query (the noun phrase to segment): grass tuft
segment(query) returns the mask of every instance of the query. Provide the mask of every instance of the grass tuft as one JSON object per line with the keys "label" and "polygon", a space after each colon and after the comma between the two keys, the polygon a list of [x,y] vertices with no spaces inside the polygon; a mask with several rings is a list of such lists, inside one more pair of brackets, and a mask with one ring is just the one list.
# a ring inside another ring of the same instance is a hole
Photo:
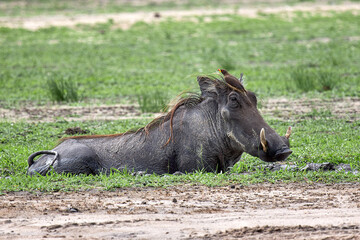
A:
{"label": "grass tuft", "polygon": [[163,112],[166,108],[168,102],[168,98],[167,94],[160,90],[155,90],[151,91],[142,91],[137,94],[138,105],[139,104],[141,112],[146,113],[154,113]]}
{"label": "grass tuft", "polygon": [[316,89],[316,80],[317,82],[316,76],[313,72],[308,69],[304,67],[297,67],[291,74],[292,80],[294,81],[296,88],[304,92],[307,92],[312,91]]}
{"label": "grass tuft", "polygon": [[309,68],[304,66],[300,66],[294,70],[291,74],[292,79],[295,84],[296,88],[304,92],[308,92],[317,90],[321,92],[326,91],[333,90],[336,86],[339,79],[339,75],[331,70],[326,70],[315,68]]}
{"label": "grass tuft", "polygon": [[68,77],[64,77],[57,79],[53,77],[49,77],[47,81],[48,92],[49,96],[52,101],[61,102],[75,102],[79,101],[79,92],[77,84],[73,80]]}
{"label": "grass tuft", "polygon": [[320,90],[322,91],[326,91],[334,89],[336,87],[339,76],[335,73],[331,71],[319,71],[317,75],[318,75],[318,82],[320,86]]}

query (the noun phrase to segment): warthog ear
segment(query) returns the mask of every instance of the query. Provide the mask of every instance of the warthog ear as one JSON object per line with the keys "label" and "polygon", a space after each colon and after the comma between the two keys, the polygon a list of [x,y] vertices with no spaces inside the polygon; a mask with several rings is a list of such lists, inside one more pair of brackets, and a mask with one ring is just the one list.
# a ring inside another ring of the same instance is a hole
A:
{"label": "warthog ear", "polygon": [[217,97],[218,93],[214,80],[210,79],[210,78],[203,76],[198,76],[197,78],[199,86],[200,86],[201,94],[202,97],[213,97],[213,98]]}

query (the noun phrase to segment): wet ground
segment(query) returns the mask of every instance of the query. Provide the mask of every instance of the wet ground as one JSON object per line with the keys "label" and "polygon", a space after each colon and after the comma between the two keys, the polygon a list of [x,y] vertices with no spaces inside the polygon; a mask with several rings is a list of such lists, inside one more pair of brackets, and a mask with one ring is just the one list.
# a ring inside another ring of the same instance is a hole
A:
{"label": "wet ground", "polygon": [[310,184],[290,183],[288,184],[267,184],[247,186],[235,185],[223,187],[190,186],[190,185],[170,187],[166,189],[156,188],[141,188],[121,189],[111,192],[107,192],[95,190],[79,192],[31,193],[21,192],[8,194],[0,196],[0,239],[125,239],[129,238],[142,239],[279,239],[360,239],[360,183],[326,185],[322,184]]}

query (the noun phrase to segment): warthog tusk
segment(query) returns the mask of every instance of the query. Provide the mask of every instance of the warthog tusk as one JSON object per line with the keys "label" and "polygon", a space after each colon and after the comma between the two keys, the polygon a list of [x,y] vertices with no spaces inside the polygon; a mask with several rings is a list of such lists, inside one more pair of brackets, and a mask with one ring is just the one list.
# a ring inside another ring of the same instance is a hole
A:
{"label": "warthog tusk", "polygon": [[266,152],[267,152],[267,142],[265,136],[265,131],[263,127],[260,132],[260,142],[263,148],[263,151]]}
{"label": "warthog tusk", "polygon": [[292,128],[293,127],[289,126],[285,135],[285,136],[288,140],[291,134]]}

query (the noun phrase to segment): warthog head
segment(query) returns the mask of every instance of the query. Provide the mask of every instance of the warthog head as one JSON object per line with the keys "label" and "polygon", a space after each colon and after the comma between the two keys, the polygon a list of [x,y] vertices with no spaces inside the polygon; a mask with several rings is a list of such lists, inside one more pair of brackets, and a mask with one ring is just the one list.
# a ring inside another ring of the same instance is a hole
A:
{"label": "warthog head", "polygon": [[228,143],[232,149],[236,149],[241,152],[244,152],[268,162],[281,161],[286,159],[292,152],[289,148],[289,139],[291,132],[291,127],[288,128],[285,136],[279,136],[264,120],[257,108],[257,99],[254,93],[245,89],[242,83],[242,74],[239,80],[224,70],[220,70],[224,75],[225,85],[206,77],[199,77],[198,80],[202,93],[202,97],[216,99],[220,119],[218,120],[221,130],[225,132]]}

